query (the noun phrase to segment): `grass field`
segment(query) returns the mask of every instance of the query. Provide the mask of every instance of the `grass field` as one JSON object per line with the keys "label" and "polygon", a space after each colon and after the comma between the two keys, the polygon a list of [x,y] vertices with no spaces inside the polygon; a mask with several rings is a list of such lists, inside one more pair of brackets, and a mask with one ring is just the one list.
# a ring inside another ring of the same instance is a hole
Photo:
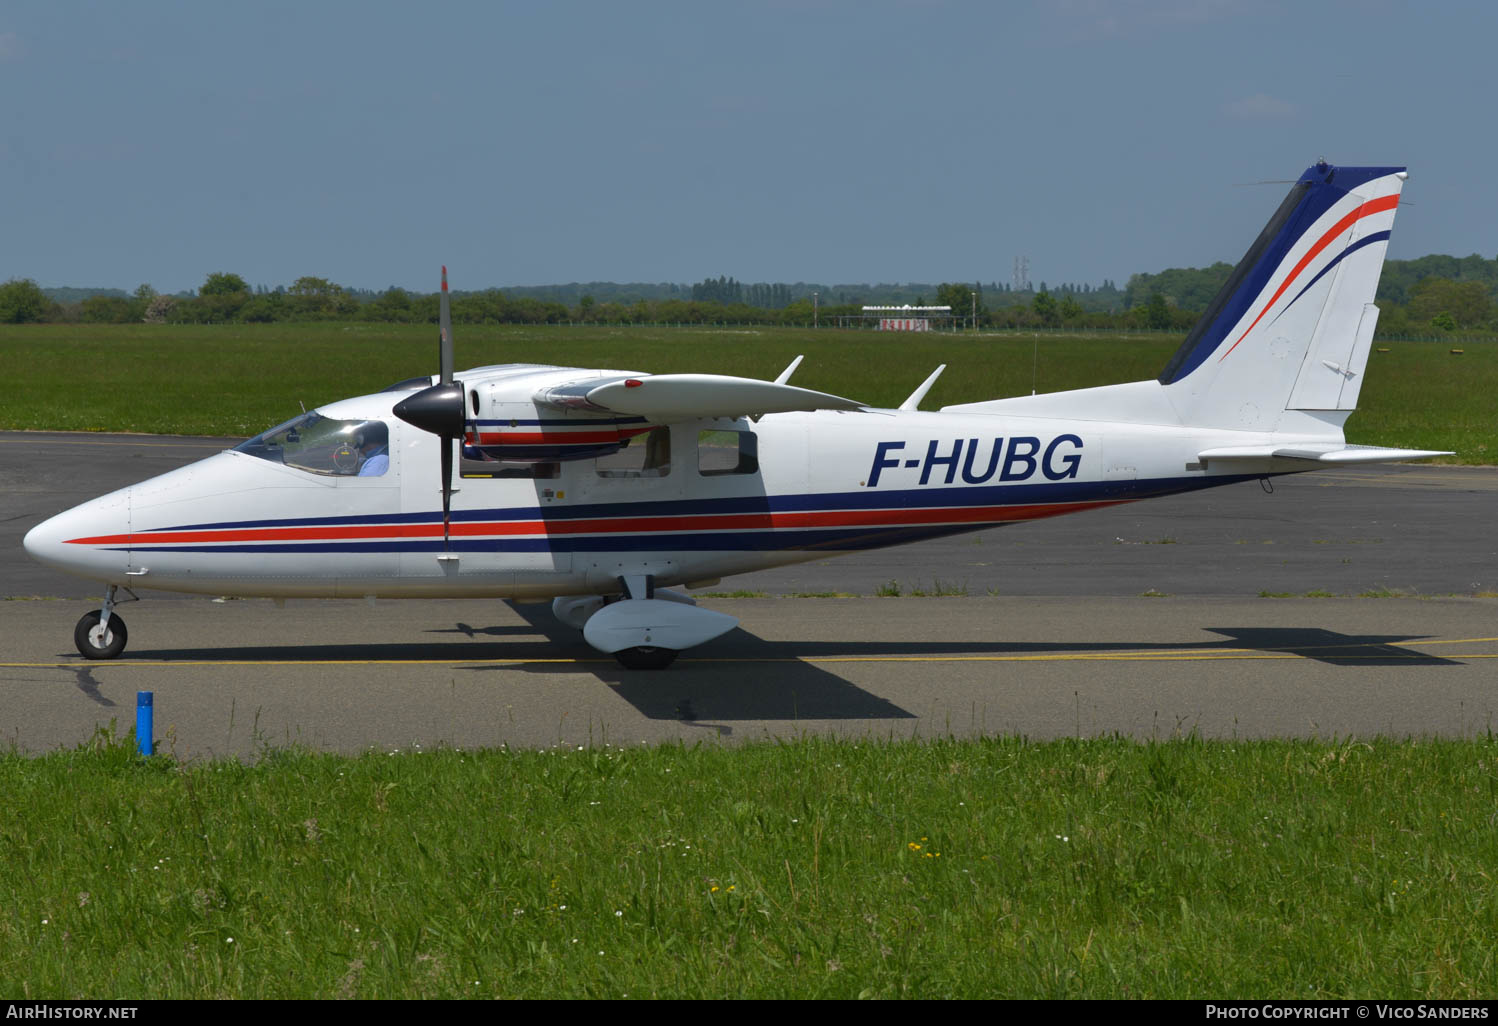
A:
{"label": "grass field", "polygon": [[1185,737],[1172,742],[986,740],[894,744],[808,739],[789,744],[374,754],[352,759],[294,751],[270,751],[258,764],[141,762],[125,745],[102,743],[38,758],[0,755],[0,991],[11,997],[1105,997],[1490,998],[1498,992],[1497,745],[1493,740],[1411,742],[1205,741]]}
{"label": "grass field", "polygon": [[[59,324],[0,326],[0,376],[20,385],[0,408],[0,428],[228,435],[252,435],[308,407],[376,390],[397,380],[435,370],[435,340],[428,326],[326,323],[305,325],[125,326]],[[940,362],[950,365],[923,405],[928,409],[960,402],[1153,378],[1180,342],[1173,336],[900,335],[853,331],[767,328],[672,328],[465,326],[455,329],[459,367],[512,361],[664,372],[699,371],[772,378],[798,353],[807,354],[794,383],[882,406],[896,406]],[[1388,343],[1389,353],[1373,353],[1359,411],[1348,421],[1348,439],[1357,443],[1456,451],[1455,463],[1498,463],[1498,343],[1466,343],[1459,357],[1437,343]]]}

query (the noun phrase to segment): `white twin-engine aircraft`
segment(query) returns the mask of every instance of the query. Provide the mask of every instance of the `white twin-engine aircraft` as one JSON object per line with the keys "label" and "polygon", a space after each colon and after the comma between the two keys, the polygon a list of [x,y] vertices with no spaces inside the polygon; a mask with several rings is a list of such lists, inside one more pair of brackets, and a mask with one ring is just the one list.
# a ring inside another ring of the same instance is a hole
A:
{"label": "white twin-engine aircraft", "polygon": [[702,608],[669,586],[701,587],[733,574],[1330,465],[1422,458],[1441,453],[1346,445],[1342,427],[1357,401],[1378,315],[1373,301],[1405,172],[1393,167],[1333,167],[1320,162],[1303,174],[1157,380],[917,410],[941,367],[895,410],[788,385],[799,358],[772,382],[709,374],[664,375],[511,363],[454,373],[444,267],[439,374],[311,411],[216,456],[80,505],[33,528],[23,542],[34,559],[107,584],[103,606],[78,622],[74,642],[88,659],[115,658],[126,644],[126,625],[114,611],[118,589],[139,586],[203,594],[271,597],[552,597],[555,616],[630,669],[654,669],[737,626],[736,618]]}

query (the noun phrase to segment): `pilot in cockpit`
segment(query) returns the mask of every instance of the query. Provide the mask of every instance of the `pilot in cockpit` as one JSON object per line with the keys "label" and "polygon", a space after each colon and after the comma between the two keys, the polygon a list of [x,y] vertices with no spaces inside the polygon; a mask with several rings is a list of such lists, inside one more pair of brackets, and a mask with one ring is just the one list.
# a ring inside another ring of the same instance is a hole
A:
{"label": "pilot in cockpit", "polygon": [[358,476],[377,476],[385,474],[389,466],[388,441],[388,429],[384,423],[377,421],[370,421],[360,427],[355,436],[355,445],[361,456],[361,463],[358,470]]}

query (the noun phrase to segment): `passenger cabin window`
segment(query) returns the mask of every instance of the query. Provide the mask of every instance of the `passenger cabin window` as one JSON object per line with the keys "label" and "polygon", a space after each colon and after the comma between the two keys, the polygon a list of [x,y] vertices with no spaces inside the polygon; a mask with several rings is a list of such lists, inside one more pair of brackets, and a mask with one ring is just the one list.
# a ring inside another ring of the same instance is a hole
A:
{"label": "passenger cabin window", "polygon": [[665,477],[669,475],[671,462],[670,441],[670,428],[657,427],[644,434],[633,436],[617,452],[596,458],[595,466],[598,476],[609,478]]}
{"label": "passenger cabin window", "polygon": [[757,435],[748,431],[703,430],[698,433],[698,471],[701,476],[744,475],[757,473],[759,469],[757,450]]}
{"label": "passenger cabin window", "polygon": [[386,474],[389,468],[389,436],[387,424],[377,420],[333,420],[313,411],[301,415],[235,447],[235,451],[320,475],[377,477]]}

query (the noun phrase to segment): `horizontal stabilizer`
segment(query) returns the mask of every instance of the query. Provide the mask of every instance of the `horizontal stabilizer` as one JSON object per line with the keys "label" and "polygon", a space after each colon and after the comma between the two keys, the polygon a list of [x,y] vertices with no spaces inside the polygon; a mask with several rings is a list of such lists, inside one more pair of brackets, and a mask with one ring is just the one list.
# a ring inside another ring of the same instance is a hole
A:
{"label": "horizontal stabilizer", "polygon": [[849,399],[781,383],[730,376],[703,374],[669,374],[599,379],[568,383],[536,393],[535,403],[561,409],[588,409],[642,417],[657,423],[705,418],[751,416],[773,413],[822,410],[856,410],[866,405]]}
{"label": "horizontal stabilizer", "polygon": [[1387,462],[1422,459],[1453,454],[1448,452],[1330,443],[1291,444],[1228,447],[1204,450],[1197,455],[1201,461],[1260,461],[1273,458],[1286,458],[1311,461],[1327,464],[1353,464]]}

